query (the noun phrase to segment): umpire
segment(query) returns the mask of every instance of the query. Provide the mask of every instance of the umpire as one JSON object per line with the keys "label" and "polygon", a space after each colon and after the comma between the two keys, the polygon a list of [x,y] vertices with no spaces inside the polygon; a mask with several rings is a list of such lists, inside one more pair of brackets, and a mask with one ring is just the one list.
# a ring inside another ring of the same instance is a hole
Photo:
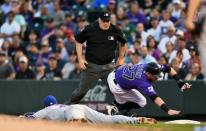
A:
{"label": "umpire", "polygon": [[[124,59],[126,47],[126,40],[124,35],[119,28],[118,28],[110,22],[110,14],[106,11],[105,11],[100,14],[100,16],[97,21],[85,27],[84,30],[75,36],[76,44],[76,48],[78,60],[82,70],[79,87],[73,91],[70,103],[73,104],[79,103],[80,101],[91,87],[93,83],[97,81],[98,79],[102,79],[107,85],[107,77],[109,73],[113,70],[115,65],[111,62],[114,60],[116,48],[119,47],[119,55],[116,64],[116,66],[123,65],[124,63]],[[82,53],[82,47],[84,42],[86,42],[86,51],[85,58],[83,58]]]}

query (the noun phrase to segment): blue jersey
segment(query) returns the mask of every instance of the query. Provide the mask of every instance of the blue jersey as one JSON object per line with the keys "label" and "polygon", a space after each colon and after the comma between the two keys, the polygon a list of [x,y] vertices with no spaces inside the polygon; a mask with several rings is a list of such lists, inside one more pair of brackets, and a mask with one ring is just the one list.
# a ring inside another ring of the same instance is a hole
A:
{"label": "blue jersey", "polygon": [[[118,68],[115,73],[115,79],[122,89],[136,89],[142,93],[148,96],[150,96],[154,94],[156,94],[155,90],[154,90],[152,85],[153,83],[146,78],[145,72],[147,64],[135,64],[137,65],[129,66],[123,66]],[[164,72],[165,69],[163,65],[160,70]]]}

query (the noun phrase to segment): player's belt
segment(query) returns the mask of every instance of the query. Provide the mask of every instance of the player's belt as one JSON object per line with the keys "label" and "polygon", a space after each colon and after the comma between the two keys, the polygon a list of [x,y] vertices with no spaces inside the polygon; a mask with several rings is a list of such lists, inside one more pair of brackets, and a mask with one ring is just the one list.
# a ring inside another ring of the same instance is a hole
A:
{"label": "player's belt", "polygon": [[117,81],[115,79],[113,80],[116,85],[117,85]]}
{"label": "player's belt", "polygon": [[119,85],[115,79],[113,79],[113,80],[115,84],[116,86],[117,84],[120,88],[124,89],[128,89],[127,88],[123,88],[120,86]]}

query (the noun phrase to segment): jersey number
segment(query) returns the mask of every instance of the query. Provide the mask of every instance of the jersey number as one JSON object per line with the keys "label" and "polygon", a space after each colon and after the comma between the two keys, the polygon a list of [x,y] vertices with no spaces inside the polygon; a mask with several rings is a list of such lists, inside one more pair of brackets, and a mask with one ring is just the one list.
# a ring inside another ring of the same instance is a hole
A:
{"label": "jersey number", "polygon": [[135,67],[133,66],[127,66],[129,67],[125,67],[123,71],[122,77],[127,78],[125,79],[133,80],[134,78],[134,71]]}
{"label": "jersey number", "polygon": [[124,68],[122,76],[123,77],[129,80],[134,80],[134,78],[136,78],[140,79],[142,75],[143,70],[143,66],[141,65],[137,67],[139,68],[135,71],[136,66],[129,66]]}

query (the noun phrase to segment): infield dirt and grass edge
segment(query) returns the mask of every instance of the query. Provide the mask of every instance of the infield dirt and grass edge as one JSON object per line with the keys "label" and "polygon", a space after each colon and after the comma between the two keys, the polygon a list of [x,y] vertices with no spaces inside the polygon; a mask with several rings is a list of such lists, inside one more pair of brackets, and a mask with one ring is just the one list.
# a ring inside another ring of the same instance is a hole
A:
{"label": "infield dirt and grass edge", "polygon": [[66,131],[70,130],[75,131],[116,131],[114,130],[123,131],[134,131],[132,130],[148,131],[152,130],[153,131],[193,131],[194,128],[200,126],[205,126],[206,124],[204,121],[203,124],[196,125],[192,124],[183,125],[173,124],[167,125],[169,124],[164,124],[164,122],[159,122],[156,124],[136,124],[132,125],[126,124],[96,124],[80,123],[76,123],[62,122],[56,121],[36,120],[28,120],[16,117],[17,116],[0,115],[0,127],[1,131],[50,131]]}

